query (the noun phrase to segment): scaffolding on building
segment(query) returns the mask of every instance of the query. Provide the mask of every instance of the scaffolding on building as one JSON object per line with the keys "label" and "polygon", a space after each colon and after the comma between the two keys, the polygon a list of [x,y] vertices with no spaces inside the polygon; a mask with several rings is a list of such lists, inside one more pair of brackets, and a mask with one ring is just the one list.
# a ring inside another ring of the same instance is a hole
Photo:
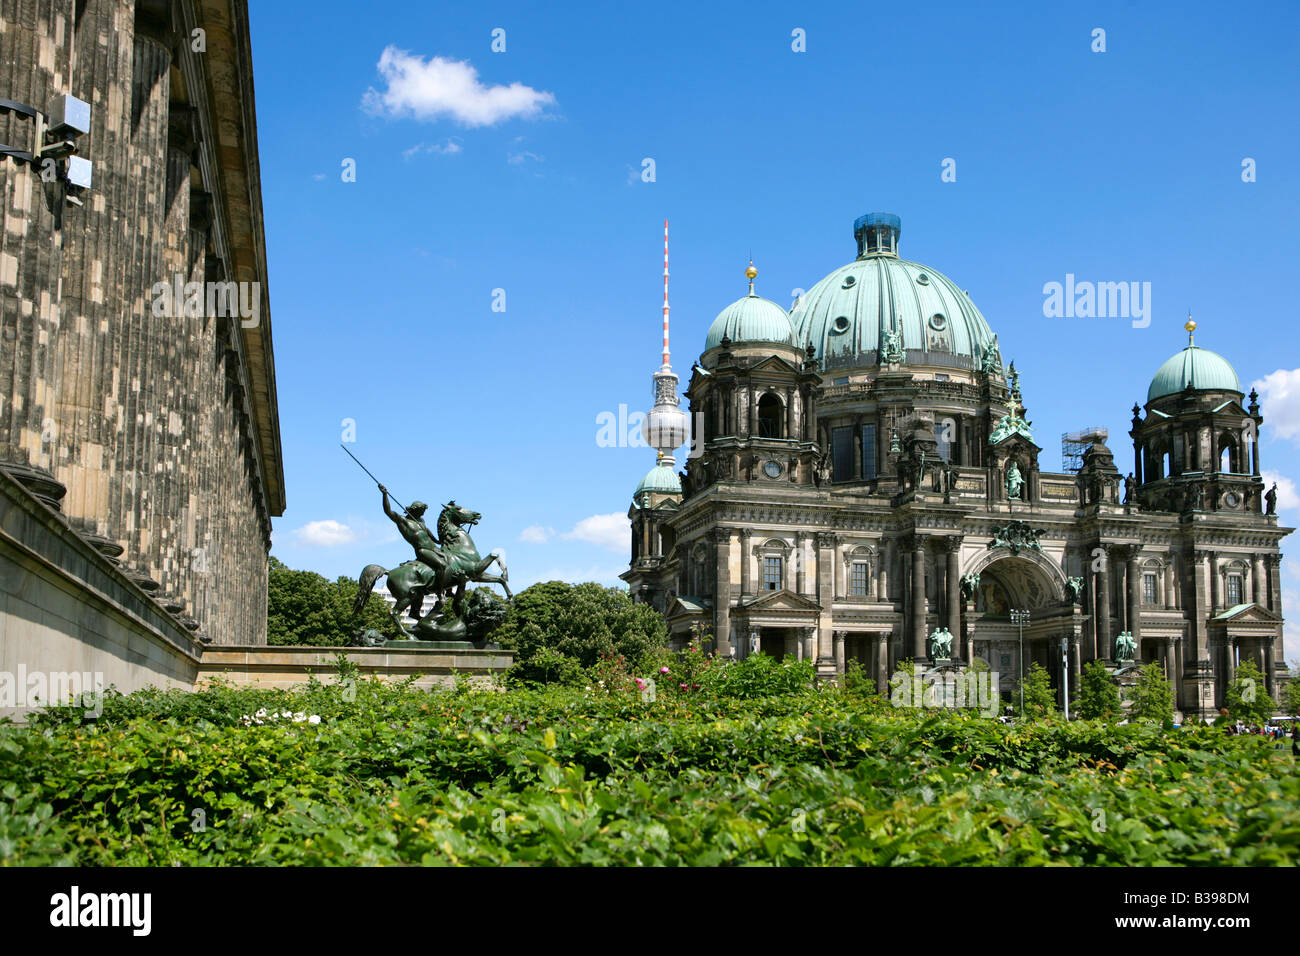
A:
{"label": "scaffolding on building", "polygon": [[1075,431],[1062,433],[1061,440],[1063,472],[1078,473],[1083,465],[1083,454],[1093,444],[1099,442],[1104,443],[1108,436],[1108,429],[1101,426],[1088,426]]}

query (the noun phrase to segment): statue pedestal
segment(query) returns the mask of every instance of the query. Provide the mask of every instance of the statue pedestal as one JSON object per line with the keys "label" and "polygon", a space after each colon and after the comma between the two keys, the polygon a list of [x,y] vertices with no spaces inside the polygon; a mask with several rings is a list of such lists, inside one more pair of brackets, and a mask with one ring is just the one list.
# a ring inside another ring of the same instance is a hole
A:
{"label": "statue pedestal", "polygon": [[386,649],[397,650],[499,650],[500,646],[495,643],[487,643],[480,646],[468,641],[430,641],[418,640],[390,639],[383,645]]}

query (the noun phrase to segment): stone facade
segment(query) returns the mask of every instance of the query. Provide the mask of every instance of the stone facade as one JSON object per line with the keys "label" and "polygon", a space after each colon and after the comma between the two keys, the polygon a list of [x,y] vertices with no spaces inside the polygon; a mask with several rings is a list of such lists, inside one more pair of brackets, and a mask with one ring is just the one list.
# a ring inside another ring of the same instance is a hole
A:
{"label": "stone facade", "polygon": [[[45,112],[56,96],[69,93],[90,105],[91,130],[77,139],[77,154],[93,162],[93,186],[79,194],[43,177],[41,165],[10,156],[0,163],[0,456],[6,470],[61,514],[175,620],[210,643],[243,645],[265,643],[267,562],[272,518],[283,513],[284,500],[246,3],[241,0],[0,0],[0,96]],[[0,143],[29,152],[36,139],[33,117],[0,111]],[[161,284],[184,291],[184,283],[203,283],[196,308],[166,301]],[[212,299],[213,289],[234,292],[233,302]]]}
{"label": "stone facade", "polygon": [[[900,661],[935,665],[930,640],[938,629],[952,635],[950,662],[960,665],[981,657],[1012,691],[1023,666],[1041,662],[1061,688],[1067,666],[1072,689],[1085,662],[1114,660],[1117,635],[1132,634],[1140,661],[1161,661],[1185,714],[1211,715],[1241,660],[1254,659],[1274,696],[1284,682],[1279,541],[1287,534],[1265,501],[1255,434],[1263,420],[1258,404],[1232,389],[1188,387],[1133,409],[1137,473],[1126,482],[1103,441],[1091,445],[1077,474],[1043,470],[1014,369],[1003,365],[998,341],[968,299],[935,270],[897,258],[898,219],[877,215],[858,220],[859,259],[823,280],[792,312],[789,342],[722,339],[702,355],[687,389],[693,420],[704,424],[681,477],[682,494],[639,494],[631,509],[633,556],[624,578],[635,598],[660,608],[679,647],[692,631],[711,634],[718,654],[739,657],[758,652],[815,661],[819,676],[832,679],[856,660],[882,689]],[[919,305],[913,317],[894,310],[911,295]],[[926,288],[943,284],[943,299]]]}

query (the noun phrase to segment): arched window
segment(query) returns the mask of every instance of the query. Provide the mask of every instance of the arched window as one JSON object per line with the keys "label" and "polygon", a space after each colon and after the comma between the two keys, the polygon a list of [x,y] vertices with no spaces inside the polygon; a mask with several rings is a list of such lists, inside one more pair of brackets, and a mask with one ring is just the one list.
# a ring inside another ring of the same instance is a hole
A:
{"label": "arched window", "polygon": [[769,392],[761,397],[758,403],[759,438],[778,438],[783,437],[783,405],[777,396]]}
{"label": "arched window", "polygon": [[1223,473],[1239,473],[1243,470],[1239,458],[1236,438],[1230,433],[1224,432],[1220,438],[1220,460],[1218,464],[1218,470]]}

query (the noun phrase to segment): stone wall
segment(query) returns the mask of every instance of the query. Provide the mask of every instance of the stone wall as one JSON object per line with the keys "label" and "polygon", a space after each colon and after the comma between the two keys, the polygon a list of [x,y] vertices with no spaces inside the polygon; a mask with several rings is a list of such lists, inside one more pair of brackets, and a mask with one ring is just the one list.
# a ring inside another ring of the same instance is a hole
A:
{"label": "stone wall", "polygon": [[[25,163],[0,160],[0,461],[18,478],[41,483],[45,472],[67,491],[47,482],[47,503],[62,509],[72,527],[114,554],[120,546],[122,565],[214,643],[255,644],[265,642],[267,558],[272,520],[284,507],[245,1],[241,0],[0,0],[0,95],[44,111],[57,93],[70,93],[91,105],[91,131],[78,139],[78,152],[94,163],[94,182],[80,206],[69,205]],[[258,292],[258,316],[253,325],[209,311],[179,316],[156,307],[158,285],[178,277],[183,281],[237,281]],[[28,149],[33,141],[33,120],[0,115],[0,142]]]}
{"label": "stone wall", "polygon": [[92,675],[100,690],[112,686],[124,693],[150,686],[192,688],[199,672],[201,646],[186,627],[62,519],[4,472],[0,472],[0,717],[22,717],[34,704],[27,696],[27,676]]}

